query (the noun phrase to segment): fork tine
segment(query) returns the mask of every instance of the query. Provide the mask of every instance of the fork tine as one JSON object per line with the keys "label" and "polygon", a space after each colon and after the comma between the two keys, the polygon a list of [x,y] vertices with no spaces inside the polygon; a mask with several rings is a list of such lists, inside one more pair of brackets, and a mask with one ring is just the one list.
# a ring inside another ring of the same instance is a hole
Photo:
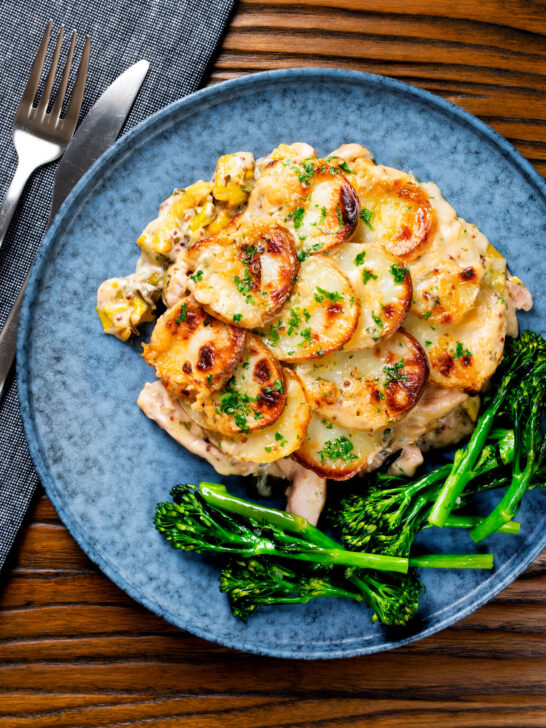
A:
{"label": "fork tine", "polygon": [[64,121],[69,128],[73,131],[75,129],[80,113],[86,82],[90,52],[90,37],[86,35],[86,38],[81,60],[78,69],[76,78],[72,92],[71,98],[67,109]]}
{"label": "fork tine", "polygon": [[49,103],[57,69],[64,33],[64,23],[60,28],[54,53],[50,69],[46,78],[44,89],[37,108],[43,113],[46,113]]}
{"label": "fork tine", "polygon": [[52,116],[56,117],[60,117],[68,83],[75,47],[77,34],[75,29],[72,34],[68,55],[63,72],[60,85],[56,97],[54,104],[51,111]]}
{"label": "fork tine", "polygon": [[29,78],[21,100],[21,104],[27,104],[32,106],[39,84],[41,75],[50,37],[53,22],[51,19],[46,28],[32,66]]}

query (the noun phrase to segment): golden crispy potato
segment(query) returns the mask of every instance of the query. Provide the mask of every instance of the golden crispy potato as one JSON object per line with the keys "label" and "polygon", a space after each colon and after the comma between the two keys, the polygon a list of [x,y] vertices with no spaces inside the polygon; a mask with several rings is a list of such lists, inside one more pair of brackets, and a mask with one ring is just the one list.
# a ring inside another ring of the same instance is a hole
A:
{"label": "golden crispy potato", "polygon": [[286,226],[294,233],[300,260],[309,255],[329,249],[348,239],[354,231],[358,218],[358,200],[354,189],[341,170],[322,159],[311,159],[300,160],[288,158],[267,163],[249,198],[248,206],[243,214],[245,218],[273,217]]}
{"label": "golden crispy potato", "polygon": [[302,263],[292,294],[274,320],[260,332],[263,336],[265,342],[280,360],[293,362],[316,358],[341,348],[351,337],[358,321],[359,309],[354,292],[347,278],[330,259],[323,256],[313,256]]}
{"label": "golden crispy potato", "polygon": [[352,164],[355,173],[350,179],[357,193],[360,204],[360,219],[355,238],[356,242],[376,242],[382,245],[386,251],[400,261],[411,260],[422,252],[430,239],[436,224],[435,214],[426,191],[408,175],[377,165],[361,157]]}
{"label": "golden crispy potato", "polygon": [[487,271],[474,307],[465,314],[456,324],[433,324],[410,313],[405,323],[407,328],[419,341],[423,347],[429,360],[431,380],[445,387],[461,387],[470,392],[478,392],[486,381],[490,378],[498,366],[502,358],[506,333],[506,305],[504,297],[504,275],[497,269]]}
{"label": "golden crispy potato", "polygon": [[242,432],[246,433],[266,427],[279,417],[286,403],[285,385],[282,369],[279,362],[257,336],[249,334],[242,360],[233,371],[230,379],[221,390],[212,393],[210,397],[193,403],[188,412],[197,423],[205,428],[229,435]]}
{"label": "golden crispy potato", "polygon": [[239,461],[265,464],[288,456],[298,448],[304,436],[311,414],[311,409],[306,399],[304,390],[299,379],[291,370],[283,368],[287,399],[286,404],[279,418],[272,424],[254,432],[229,436],[221,435],[215,432],[210,432],[209,437],[222,451]]}
{"label": "golden crispy potato", "polygon": [[314,411],[300,448],[291,456],[296,460],[322,477],[335,480],[345,480],[352,477],[363,469],[372,469],[375,465],[374,461],[381,448],[380,437],[363,431],[351,430],[341,427],[338,423],[330,422]]}
{"label": "golden crispy potato", "polygon": [[167,390],[174,396],[203,397],[223,386],[243,356],[247,335],[245,331],[223,323],[211,317],[200,307],[192,296],[187,296],[167,311],[157,320],[149,344],[143,344],[143,356],[147,363],[154,367],[156,376],[162,380]]}
{"label": "golden crispy potato", "polygon": [[488,240],[475,226],[457,217],[454,209],[444,200],[438,187],[431,182],[422,186],[429,195],[436,214],[437,224],[434,234],[422,254],[408,263],[413,283],[413,301],[411,309],[417,316],[427,319],[429,323],[456,323],[474,306],[486,268]]}
{"label": "golden crispy potato", "polygon": [[295,369],[302,379],[312,408],[328,419],[344,427],[372,432],[387,428],[407,414],[418,400],[428,378],[428,365],[426,356],[416,339],[400,328],[390,338],[380,341],[375,347],[352,352],[340,351],[318,360],[297,364]]}
{"label": "golden crispy potato", "polygon": [[360,304],[360,313],[356,329],[352,337],[344,346],[344,350],[355,350],[373,347],[379,339],[389,336],[401,326],[411,305],[412,295],[412,280],[407,268],[393,261],[379,245],[367,245],[349,242],[339,246],[328,255],[334,261],[348,278]]}
{"label": "golden crispy potato", "polygon": [[196,243],[188,253],[192,271],[188,284],[196,300],[210,313],[227,323],[232,323],[245,328],[254,328],[264,325],[276,314],[290,294],[299,266],[293,238],[289,231],[270,220],[261,219],[249,223],[238,219],[217,235]]}

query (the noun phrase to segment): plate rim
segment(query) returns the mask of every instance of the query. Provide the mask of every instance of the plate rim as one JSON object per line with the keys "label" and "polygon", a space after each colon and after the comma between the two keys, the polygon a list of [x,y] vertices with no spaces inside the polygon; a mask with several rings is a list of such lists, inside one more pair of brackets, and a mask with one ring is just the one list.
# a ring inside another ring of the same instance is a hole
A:
{"label": "plate rim", "polygon": [[200,90],[167,105],[142,121],[116,141],[90,168],[81,178],[65,200],[43,240],[32,268],[21,312],[17,343],[17,385],[21,416],[29,452],[41,482],[63,523],[83,551],[111,580],[133,599],[170,623],[197,636],[227,647],[256,654],[293,659],[335,659],[384,652],[428,637],[463,619],[502,591],[536,558],[546,545],[546,532],[522,558],[517,559],[495,585],[483,594],[470,600],[464,608],[411,636],[384,642],[380,645],[367,645],[362,641],[359,646],[344,648],[342,639],[332,649],[311,647],[296,654],[289,648],[281,648],[217,635],[210,629],[200,627],[159,605],[126,580],[109,560],[99,552],[75,522],[55,492],[55,479],[50,473],[32,417],[28,360],[32,305],[37,293],[49,250],[61,229],[93,193],[103,173],[113,170],[133,149],[146,142],[147,138],[160,132],[161,125],[173,122],[179,114],[215,104],[220,104],[226,95],[240,94],[259,85],[293,84],[297,79],[327,80],[335,79],[364,87],[374,86],[389,89],[432,105],[450,117],[454,117],[494,143],[546,201],[546,182],[528,161],[503,137],[484,122],[452,102],[416,86],[381,75],[336,68],[290,68],[245,75]]}

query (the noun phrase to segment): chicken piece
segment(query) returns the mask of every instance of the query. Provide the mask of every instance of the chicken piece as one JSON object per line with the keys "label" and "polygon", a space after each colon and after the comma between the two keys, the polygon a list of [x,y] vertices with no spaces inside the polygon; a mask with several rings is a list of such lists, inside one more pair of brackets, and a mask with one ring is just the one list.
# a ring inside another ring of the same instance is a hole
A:
{"label": "chicken piece", "polygon": [[160,380],[150,383],[146,383],[138,398],[137,403],[147,417],[153,420],[161,427],[174,439],[188,450],[209,462],[219,474],[244,476],[258,473],[260,465],[252,463],[242,463],[230,457],[214,445],[206,440],[206,431],[191,420],[182,406],[165,388]]}
{"label": "chicken piece", "polygon": [[326,479],[322,478],[293,460],[286,458],[275,463],[284,477],[292,481],[291,485],[287,488],[286,493],[288,500],[286,510],[290,513],[304,517],[313,525],[317,525],[318,520],[326,502]]}
{"label": "chicken piece", "polygon": [[470,398],[462,389],[447,389],[429,381],[423,390],[420,400],[409,414],[390,431],[392,438],[403,447],[417,442],[421,436],[431,429],[432,423],[445,417],[454,409]]}
{"label": "chicken piece", "polygon": [[389,473],[396,475],[413,476],[416,470],[424,461],[424,459],[420,448],[415,445],[406,445],[402,450],[399,456],[392,464],[389,469]]}

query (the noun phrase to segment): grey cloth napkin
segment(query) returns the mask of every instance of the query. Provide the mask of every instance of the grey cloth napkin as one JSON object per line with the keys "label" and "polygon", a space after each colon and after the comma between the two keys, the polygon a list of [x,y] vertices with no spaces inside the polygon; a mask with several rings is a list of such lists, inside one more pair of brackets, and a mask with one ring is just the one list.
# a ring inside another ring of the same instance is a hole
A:
{"label": "grey cloth napkin", "polygon": [[[0,9],[0,151],[3,162],[0,174],[0,196],[4,196],[16,165],[16,154],[11,141],[11,125],[37,49],[48,20],[53,18],[55,34],[63,22],[69,34],[75,27],[79,37],[76,55],[76,67],[85,34],[91,35],[91,58],[82,114],[86,112],[118,74],[143,57],[150,62],[150,70],[125,127],[129,128],[167,104],[199,88],[229,19],[235,0],[43,0],[38,3],[25,0],[1,0]],[[38,480],[28,453],[18,409],[16,386],[12,376],[0,408],[0,570],[4,563],[38,484]],[[0,328],[4,323],[12,304],[33,261],[47,223],[55,166],[50,165],[39,170],[28,184],[0,253]],[[54,45],[50,40],[49,59]],[[65,52],[69,45],[65,36]]]}

